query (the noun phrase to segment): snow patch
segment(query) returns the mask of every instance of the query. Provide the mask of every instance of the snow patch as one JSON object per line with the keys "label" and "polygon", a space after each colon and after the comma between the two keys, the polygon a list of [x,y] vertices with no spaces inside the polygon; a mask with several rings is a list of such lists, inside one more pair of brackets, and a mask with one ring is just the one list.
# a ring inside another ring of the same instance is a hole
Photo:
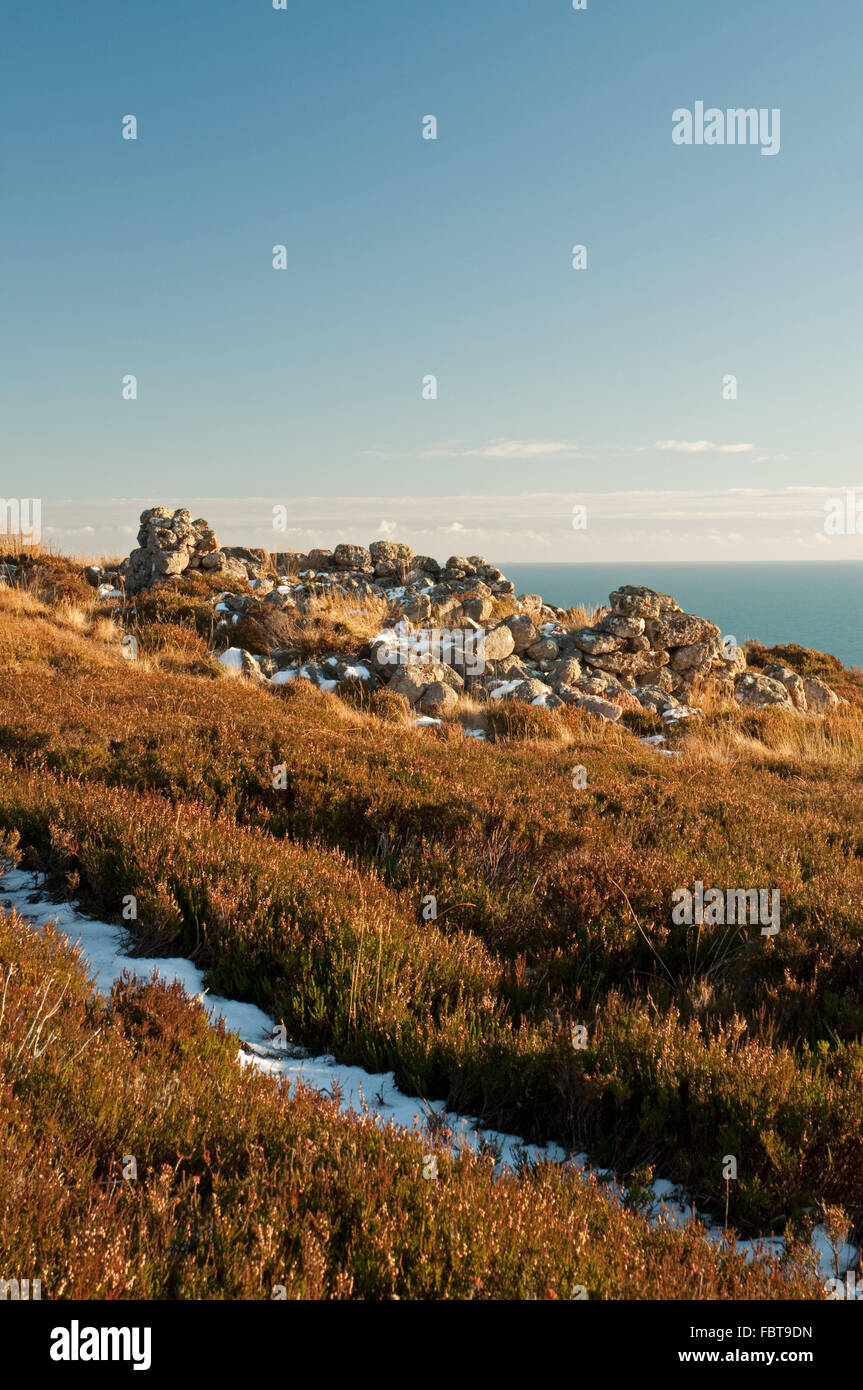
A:
{"label": "snow patch", "polygon": [[235,672],[241,672],[244,665],[244,656],[258,666],[257,658],[251,656],[242,649],[231,647],[221,654],[218,659],[220,664],[222,664],[227,670]]}
{"label": "snow patch", "polygon": [[[515,1135],[480,1128],[475,1117],[450,1114],[442,1101],[429,1102],[404,1095],[396,1086],[393,1073],[371,1074],[360,1067],[338,1064],[330,1054],[311,1058],[302,1049],[278,1043],[275,1021],[253,1004],[204,993],[204,973],[185,958],[146,958],[130,956],[133,940],[127,929],[85,917],[72,902],[52,903],[40,895],[39,874],[13,869],[3,874],[0,865],[0,907],[14,909],[38,931],[51,922],[78,944],[100,993],[108,995],[114,982],[126,970],[144,980],[154,972],[168,983],[177,980],[191,997],[198,996],[212,1019],[223,1018],[227,1029],[238,1034],[244,1046],[237,1054],[238,1063],[286,1080],[289,1086],[300,1083],[331,1095],[338,1086],[342,1113],[369,1114],[381,1128],[391,1123],[408,1130],[415,1129],[421,1118],[446,1115],[453,1148],[458,1152],[491,1144],[497,1153],[496,1171],[517,1168],[520,1162],[550,1161],[588,1172],[586,1154],[568,1155],[558,1144],[526,1144]],[[652,1183],[653,1199],[648,1215],[652,1224],[683,1228],[692,1221],[692,1212],[676,1184],[660,1179]],[[813,1239],[824,1281],[836,1275],[836,1258],[824,1227],[815,1227]],[[784,1250],[782,1237],[764,1237],[740,1242],[737,1247],[749,1260]],[[847,1242],[838,1253],[840,1273],[853,1267],[859,1251]],[[705,1238],[720,1246],[725,1239],[721,1225],[709,1225]],[[594,1176],[608,1178],[613,1189],[623,1190],[608,1170],[593,1169]],[[417,723],[437,723],[441,721],[423,717]]]}
{"label": "snow patch", "polygon": [[502,682],[490,691],[490,700],[502,699],[509,694],[513,693],[518,686],[522,683],[520,678],[507,682]]}
{"label": "snow patch", "polygon": [[663,724],[668,724],[680,720],[703,715],[703,710],[699,707],[692,707],[685,705],[679,705],[666,710],[662,713],[661,717]]}

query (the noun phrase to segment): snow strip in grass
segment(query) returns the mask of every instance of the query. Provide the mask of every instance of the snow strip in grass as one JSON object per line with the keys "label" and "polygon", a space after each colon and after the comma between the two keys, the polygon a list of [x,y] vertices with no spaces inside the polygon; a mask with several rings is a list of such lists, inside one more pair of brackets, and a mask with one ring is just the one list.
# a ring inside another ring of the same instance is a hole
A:
{"label": "snow strip in grass", "polygon": [[[425,1117],[433,1122],[445,1118],[456,1151],[492,1146],[497,1155],[498,1168],[516,1169],[521,1162],[548,1160],[587,1170],[586,1154],[570,1156],[558,1144],[527,1144],[514,1135],[479,1127],[476,1118],[448,1113],[444,1102],[405,1096],[396,1086],[393,1072],[372,1074],[360,1067],[338,1064],[332,1056],[310,1057],[291,1044],[279,1046],[275,1022],[255,1005],[204,993],[204,973],[183,957],[146,958],[131,956],[132,938],[127,929],[84,916],[72,902],[53,903],[41,892],[39,874],[13,869],[3,874],[0,864],[0,907],[14,909],[38,931],[51,922],[78,944],[98,991],[106,995],[124,970],[145,979],[154,971],[167,982],[179,981],[190,996],[199,996],[212,1018],[222,1017],[228,1030],[237,1033],[245,1046],[236,1054],[239,1063],[285,1079],[289,1086],[299,1082],[331,1096],[338,1088],[342,1112],[372,1115],[381,1127],[389,1123],[411,1130]],[[680,1189],[666,1180],[656,1180],[652,1185],[654,1196],[648,1219],[680,1229],[692,1220],[692,1208],[679,1202]],[[824,1280],[837,1275],[834,1250],[823,1228],[816,1228],[813,1238]],[[738,1242],[748,1258],[783,1250],[783,1240],[779,1236]],[[844,1273],[856,1261],[857,1249],[847,1243],[839,1253],[839,1272]],[[711,1225],[706,1238],[718,1244],[724,1240],[722,1228]],[[594,1175],[615,1181],[608,1170],[594,1169]]]}

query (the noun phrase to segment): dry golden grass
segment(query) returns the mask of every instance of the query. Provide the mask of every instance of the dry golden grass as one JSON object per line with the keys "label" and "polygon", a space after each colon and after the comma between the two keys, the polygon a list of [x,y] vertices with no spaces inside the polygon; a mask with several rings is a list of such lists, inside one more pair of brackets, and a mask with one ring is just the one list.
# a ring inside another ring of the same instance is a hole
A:
{"label": "dry golden grass", "polygon": [[607,607],[596,606],[575,605],[566,610],[565,617],[561,620],[566,626],[579,627],[592,626],[611,611]]}
{"label": "dry golden grass", "polygon": [[[150,595],[138,663],[103,645],[105,610],[93,598],[47,607],[30,594],[0,591],[0,818],[21,831],[33,857],[111,916],[124,892],[138,891],[152,917],[192,951],[205,939],[220,992],[251,998],[294,1022],[297,1036],[374,1068],[395,1068],[415,1092],[446,1097],[504,1129],[578,1144],[624,1173],[654,1161],[714,1211],[726,1196],[715,1154],[740,1151],[746,1159],[731,1216],[763,1231],[779,1211],[800,1220],[818,1198],[847,1204],[860,1221],[863,1165],[863,917],[863,843],[859,832],[861,713],[849,706],[825,721],[704,703],[705,717],[668,731],[679,758],[663,758],[632,735],[658,722],[646,715],[607,726],[570,707],[556,713],[528,706],[488,707],[465,697],[444,730],[412,730],[408,705],[388,690],[351,705],[304,682],[273,689],[237,680],[216,680],[194,622],[209,598],[201,585],[193,594]],[[671,894],[695,880],[782,889],[782,930],[774,942],[704,927],[697,937],[670,921]],[[578,1057],[547,1020],[592,1019],[590,1048]],[[381,991],[365,941],[368,921],[387,921]],[[420,920],[418,905],[429,892],[451,909],[437,928]],[[324,650],[339,642],[334,625],[318,613],[309,631]],[[461,724],[485,720],[497,746],[464,738]],[[269,773],[284,760],[290,785],[277,795]],[[571,784],[575,763],[588,769],[583,791]]]}
{"label": "dry golden grass", "polygon": [[791,767],[797,764],[822,772],[842,770],[852,775],[863,766],[863,711],[852,707],[822,718],[791,715],[782,711],[759,711],[757,720],[743,709],[715,704],[712,710],[705,709],[706,719],[689,721],[684,729],[673,732],[679,735],[675,742],[689,760],[783,764]]}
{"label": "dry golden grass", "polygon": [[340,595],[323,595],[312,596],[302,609],[291,607],[284,609],[264,607],[248,617],[242,618],[232,631],[232,641],[258,656],[276,647],[295,649],[300,659],[307,660],[326,654],[353,654],[376,636],[392,617],[391,606],[385,599],[377,596],[351,598]]}
{"label": "dry golden grass", "polygon": [[305,613],[311,620],[328,624],[353,636],[359,644],[369,641],[396,616],[392,604],[381,596],[370,595],[356,598],[335,594],[323,594],[311,598]]}
{"label": "dry golden grass", "polygon": [[[25,662],[69,667],[79,662],[83,669],[92,670],[99,665],[103,655],[98,635],[105,632],[104,619],[95,616],[96,603],[88,614],[79,604],[66,601],[51,606],[31,590],[0,587],[0,660],[8,670],[20,670]],[[121,634],[112,623],[111,628],[119,645]]]}
{"label": "dry golden grass", "polygon": [[[108,1000],[93,997],[76,952],[51,929],[37,936],[15,917],[0,913],[0,1097],[6,1122],[0,1129],[0,1241],[7,1273],[42,1279],[44,1299],[272,1299],[277,1291],[290,1299],[513,1299],[630,1298],[819,1299],[821,1290],[802,1247],[782,1260],[748,1263],[742,1252],[716,1250],[697,1229],[655,1229],[597,1183],[548,1167],[494,1178],[491,1155],[454,1157],[443,1132],[434,1140],[341,1115],[335,1103],[301,1087],[293,1092],[236,1063],[237,1038],[208,1026],[203,1010],[174,984],[121,980]],[[135,1180],[123,1180],[127,1154],[138,1163]],[[427,1181],[425,1155],[436,1154],[437,1177]]]}

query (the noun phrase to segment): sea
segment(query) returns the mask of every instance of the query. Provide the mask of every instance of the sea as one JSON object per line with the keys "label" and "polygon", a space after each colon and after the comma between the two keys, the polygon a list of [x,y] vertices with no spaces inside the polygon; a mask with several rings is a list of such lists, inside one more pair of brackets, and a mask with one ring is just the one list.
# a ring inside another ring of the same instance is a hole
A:
{"label": "sea", "polygon": [[540,593],[545,601],[559,607],[608,605],[609,592],[625,584],[645,585],[673,596],[684,611],[706,617],[718,624],[724,636],[733,636],[741,643],[751,636],[768,646],[793,643],[835,655],[846,665],[863,666],[863,561],[822,563],[812,562],[525,563],[499,564],[499,568],[516,585],[516,593]]}

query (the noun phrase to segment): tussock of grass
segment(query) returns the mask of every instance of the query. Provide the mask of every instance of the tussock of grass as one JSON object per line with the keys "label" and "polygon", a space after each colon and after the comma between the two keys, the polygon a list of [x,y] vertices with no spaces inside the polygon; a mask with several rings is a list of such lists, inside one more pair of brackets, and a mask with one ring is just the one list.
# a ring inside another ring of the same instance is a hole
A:
{"label": "tussock of grass", "polygon": [[485,727],[490,730],[497,742],[530,741],[566,745],[572,743],[572,733],[568,724],[563,721],[555,711],[517,701],[498,700],[489,702],[483,709]]}
{"label": "tussock of grass", "polygon": [[561,620],[565,626],[578,628],[588,626],[592,626],[610,611],[606,606],[574,605],[566,610],[564,618]]}
{"label": "tussock of grass", "polygon": [[241,620],[234,628],[231,640],[255,654],[264,654],[275,647],[290,648],[303,661],[330,654],[350,655],[361,648],[384,627],[390,615],[390,606],[385,599],[374,596],[362,597],[345,597],[333,594],[314,596],[302,611],[296,608],[264,610]]}

